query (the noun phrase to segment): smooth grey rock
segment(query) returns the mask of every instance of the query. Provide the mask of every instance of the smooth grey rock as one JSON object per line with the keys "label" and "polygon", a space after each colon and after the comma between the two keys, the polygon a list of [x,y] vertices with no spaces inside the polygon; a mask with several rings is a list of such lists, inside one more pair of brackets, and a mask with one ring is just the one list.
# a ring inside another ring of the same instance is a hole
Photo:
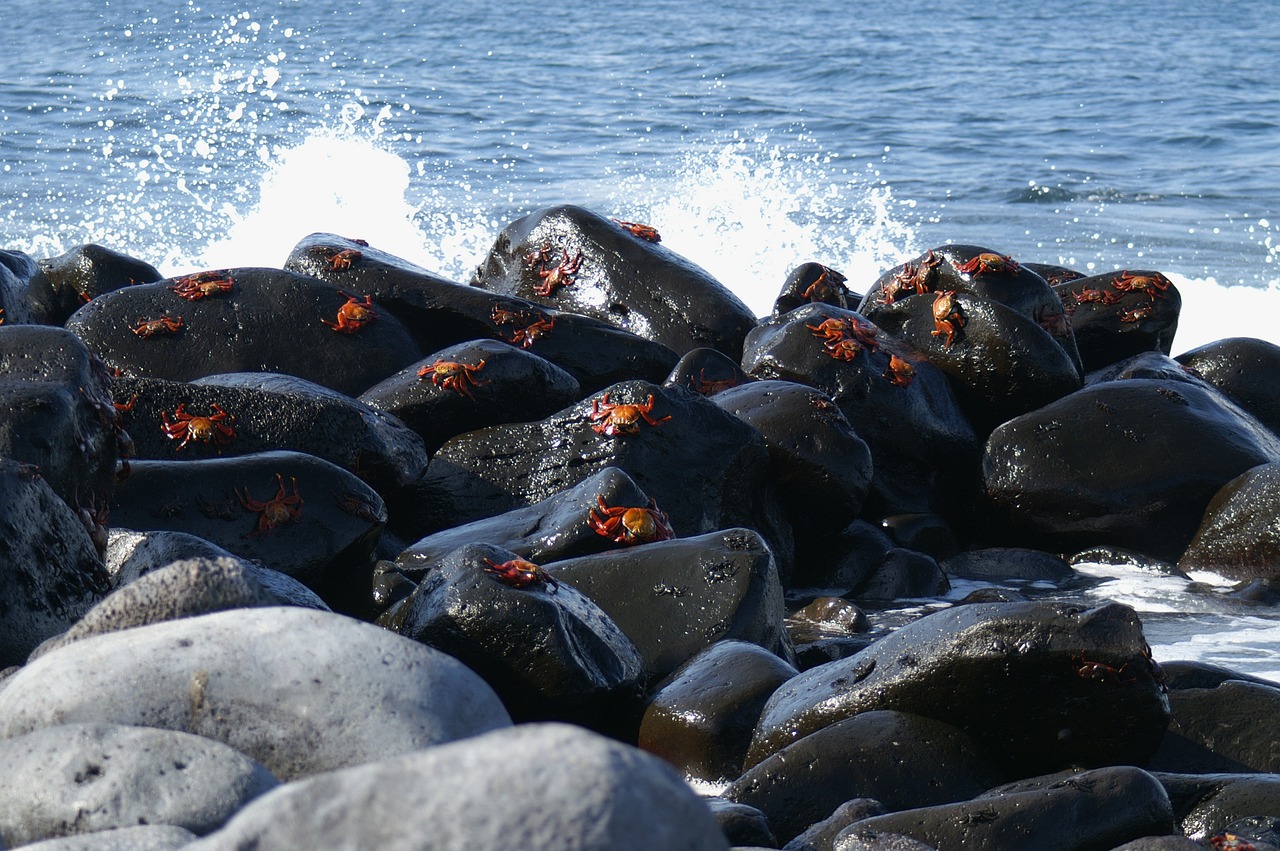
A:
{"label": "smooth grey rock", "polygon": [[252,799],[279,784],[264,767],[231,748],[199,736],[171,731],[128,726],[78,724],[52,727],[0,742],[0,828],[0,836],[12,847],[50,838],[146,824],[177,825],[201,836],[217,829]]}
{"label": "smooth grey rock", "polygon": [[229,551],[205,539],[188,533],[168,530],[140,531],[112,527],[108,533],[107,549],[102,559],[115,589],[119,588],[155,570],[179,560],[194,558],[238,558]]}
{"label": "smooth grey rock", "polygon": [[225,743],[260,761],[281,780],[363,763],[507,726],[509,717],[495,694],[478,676],[447,655],[374,626],[332,613],[289,607],[230,610],[92,637],[55,650],[32,662],[8,680],[0,694],[0,737],[14,736],[45,727],[72,722],[133,724],[192,732]]}
{"label": "smooth grey rock", "polygon": [[184,828],[164,825],[148,825],[99,832],[91,834],[53,839],[25,846],[30,851],[168,851],[188,846],[197,836]]}
{"label": "smooth grey rock", "polygon": [[220,831],[190,845],[190,851],[220,851],[224,849],[376,848],[380,851],[508,851],[512,849],[556,849],[560,851],[723,851],[729,846],[708,807],[667,765],[643,752],[577,727],[558,724],[529,724],[290,784],[252,803]]}
{"label": "smooth grey rock", "polygon": [[107,596],[66,632],[45,642],[34,650],[30,658],[35,658],[61,646],[92,636],[144,625],[231,609],[290,605],[328,611],[328,606],[306,586],[282,573],[230,556],[216,559],[200,558],[179,561],[152,572]]}

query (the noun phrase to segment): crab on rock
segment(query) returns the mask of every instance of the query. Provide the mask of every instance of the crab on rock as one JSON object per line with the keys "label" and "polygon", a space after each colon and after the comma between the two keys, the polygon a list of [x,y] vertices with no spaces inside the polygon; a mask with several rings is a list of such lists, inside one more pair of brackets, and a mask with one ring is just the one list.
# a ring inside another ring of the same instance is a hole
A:
{"label": "crab on rock", "polygon": [[335,271],[342,270],[351,268],[354,262],[362,258],[362,252],[356,249],[342,249],[334,252],[328,255],[327,259],[329,271]]}
{"label": "crab on rock", "polygon": [[547,585],[552,594],[559,585],[558,581],[537,564],[518,558],[499,564],[485,557],[487,565],[485,571],[507,585],[517,588],[524,588],[536,584]]}
{"label": "crab on rock", "polygon": [[947,336],[943,346],[949,348],[959,332],[967,323],[962,313],[954,291],[939,291],[936,296],[933,305],[933,316],[936,328],[931,332],[931,336]]}
{"label": "crab on rock", "polygon": [[158,318],[149,320],[139,319],[135,325],[130,326],[130,330],[139,337],[145,339],[155,335],[172,335],[178,333],[184,326],[182,317],[170,317],[166,315]]}
{"label": "crab on rock", "polygon": [[207,271],[190,275],[177,279],[174,284],[168,287],[181,297],[191,300],[197,300],[222,293],[229,292],[233,289],[234,280],[215,271]]}
{"label": "crab on rock", "polygon": [[491,384],[488,380],[477,381],[473,375],[485,367],[485,360],[481,360],[474,366],[462,363],[437,359],[434,364],[421,367],[417,374],[420,381],[430,377],[434,386],[454,391],[461,395],[474,399],[470,388]]}
{"label": "crab on rock", "polygon": [[272,499],[264,501],[252,499],[246,487],[236,494],[241,504],[247,511],[258,512],[259,516],[256,527],[245,536],[265,536],[278,526],[297,521],[301,519],[303,501],[299,493],[296,477],[291,477],[293,494],[287,495],[282,475],[277,473],[278,490]]}
{"label": "crab on rock", "polygon": [[206,416],[191,415],[185,411],[185,403],[180,403],[174,413],[174,421],[170,422],[167,412],[161,411],[162,430],[170,440],[181,440],[176,450],[180,450],[193,440],[214,445],[221,453],[221,448],[237,435],[233,427],[235,418],[214,402],[210,406],[213,413]]}
{"label": "crab on rock", "polygon": [[335,331],[340,333],[353,334],[359,331],[367,324],[375,320],[378,315],[372,308],[371,297],[367,295],[361,300],[357,297],[343,291],[339,291],[339,295],[346,297],[348,301],[337,310],[336,322],[323,319],[321,321]]}
{"label": "crab on rock", "polygon": [[611,404],[609,400],[610,394],[606,392],[602,398],[593,399],[592,411],[588,416],[592,423],[591,428],[597,433],[612,437],[625,434],[639,434],[641,419],[653,428],[671,419],[670,415],[655,420],[650,413],[654,405],[654,395],[650,394],[645,404]]}
{"label": "crab on rock", "polygon": [[545,297],[551,296],[558,288],[570,286],[574,281],[582,262],[582,254],[580,250],[571,258],[566,248],[562,249],[563,255],[562,262],[548,269],[547,264],[552,263],[550,245],[545,245],[537,252],[531,253],[527,259],[541,279],[541,283],[533,288],[537,295]]}
{"label": "crab on rock", "polygon": [[650,242],[657,243],[661,242],[661,237],[658,231],[649,225],[645,224],[613,219],[615,223],[636,237]]}
{"label": "crab on rock", "polygon": [[674,535],[667,514],[659,509],[654,499],[650,498],[648,507],[607,506],[602,495],[597,494],[600,515],[594,508],[590,510],[589,526],[598,534],[625,545],[630,545],[672,539]]}
{"label": "crab on rock", "polygon": [[909,361],[895,354],[891,354],[889,362],[883,376],[887,380],[893,385],[904,388],[909,386],[915,377],[915,369]]}
{"label": "crab on rock", "polygon": [[985,252],[977,255],[965,263],[954,265],[958,272],[969,275],[988,273],[1013,275],[1019,273],[1020,265],[1008,255],[1002,255],[990,252]]}

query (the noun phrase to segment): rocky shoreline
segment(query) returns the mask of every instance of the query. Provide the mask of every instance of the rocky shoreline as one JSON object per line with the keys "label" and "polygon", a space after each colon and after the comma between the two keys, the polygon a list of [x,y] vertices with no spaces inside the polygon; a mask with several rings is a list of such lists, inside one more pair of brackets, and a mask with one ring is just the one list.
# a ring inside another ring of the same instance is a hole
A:
{"label": "rocky shoreline", "polygon": [[[663,247],[655,229],[563,205],[508,224],[467,285],[447,280],[357,239],[317,233],[298,243],[281,269],[233,267],[166,279],[145,262],[93,244],[48,260],[0,251],[0,490],[0,754],[0,846],[48,849],[401,848],[727,849],[1079,849],[1272,848],[1280,838],[1279,684],[1203,664],[1153,658],[1135,611],[1116,602],[1088,609],[1020,595],[1018,582],[1070,588],[1081,560],[1167,571],[1214,570],[1257,599],[1273,595],[1280,552],[1280,347],[1239,337],[1169,357],[1182,301],[1165,275],[1135,268],[1090,277],[968,245],[941,245],[853,290],[840,271],[805,262],[784,281],[773,314],[760,320],[712,276]],[[954,578],[1008,582],[889,632],[871,632],[864,608],[943,592]]]}

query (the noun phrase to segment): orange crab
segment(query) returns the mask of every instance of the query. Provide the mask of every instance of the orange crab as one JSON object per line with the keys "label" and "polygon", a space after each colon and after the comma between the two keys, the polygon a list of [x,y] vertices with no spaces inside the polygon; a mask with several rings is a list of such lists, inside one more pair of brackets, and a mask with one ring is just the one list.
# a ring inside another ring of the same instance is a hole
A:
{"label": "orange crab", "polygon": [[969,275],[988,273],[1013,275],[1019,273],[1020,265],[1008,255],[1002,255],[990,252],[985,252],[977,255],[965,263],[956,265],[957,271]]}
{"label": "orange crab", "polygon": [[1155,314],[1155,307],[1153,302],[1144,302],[1134,307],[1126,309],[1122,309],[1119,313],[1120,321],[1124,323],[1134,323],[1150,317]]}
{"label": "orange crab", "polygon": [[597,500],[601,514],[597,514],[595,509],[590,509],[589,525],[598,534],[626,546],[671,539],[674,535],[667,514],[659,509],[654,499],[650,498],[648,507],[607,506],[602,495],[597,494]]}
{"label": "orange crab", "polygon": [[881,290],[881,300],[883,304],[890,305],[902,294],[924,294],[932,291],[938,268],[942,262],[942,258],[930,250],[918,262],[905,264],[902,269]]}
{"label": "orange crab", "polygon": [[836,296],[843,286],[847,278],[839,272],[826,266],[820,266],[821,271],[818,277],[802,292],[801,297],[815,302],[824,300],[830,297]]}
{"label": "orange crab", "polygon": [[287,496],[282,474],[276,473],[278,489],[273,498],[266,501],[255,500],[250,496],[246,486],[240,491],[235,493],[245,510],[259,513],[258,521],[254,529],[245,535],[247,537],[259,536],[264,537],[274,529],[285,524],[301,520],[303,501],[299,493],[296,477],[291,477],[292,494]]}
{"label": "orange crab", "polygon": [[889,362],[883,376],[892,384],[899,387],[908,387],[915,378],[915,370],[911,363],[896,354],[891,354]]}
{"label": "orange crab", "polygon": [[1147,293],[1150,298],[1167,298],[1163,293],[1172,284],[1166,277],[1159,273],[1148,275],[1135,274],[1124,270],[1111,282],[1111,286],[1119,292],[1131,292],[1142,291]]}
{"label": "orange crab", "polygon": [[360,259],[363,255],[361,251],[354,249],[344,249],[329,254],[327,258],[329,271],[337,271],[351,268],[354,262]]}
{"label": "orange crab", "polygon": [[473,366],[462,363],[437,359],[434,364],[421,367],[418,372],[418,378],[422,380],[430,376],[434,386],[454,391],[461,395],[475,399],[469,388],[484,386],[492,382],[485,380],[477,381],[473,376],[486,365],[483,359]]}
{"label": "orange crab", "polygon": [[180,403],[174,413],[174,421],[170,422],[169,415],[161,410],[162,430],[170,440],[182,440],[177,447],[178,452],[193,440],[212,444],[218,451],[237,435],[233,427],[235,418],[215,403],[210,404],[212,414],[204,416],[193,415],[185,412],[185,403]]}
{"label": "orange crab", "polygon": [[1122,298],[1122,293],[1110,292],[1089,287],[1084,287],[1077,292],[1070,294],[1070,297],[1075,304],[1088,303],[1100,303],[1106,305],[1114,304]]}
{"label": "orange crab", "polygon": [[877,350],[879,345],[874,327],[864,326],[853,320],[835,319],[826,319],[817,326],[805,325],[814,335],[823,339],[825,348],[831,357],[840,360],[851,361],[865,349],[872,351]]}
{"label": "orange crab", "polygon": [[954,291],[941,291],[936,295],[933,305],[933,315],[936,328],[931,332],[931,336],[938,336],[947,335],[943,346],[949,348],[959,332],[967,323],[962,313]]}
{"label": "orange crab", "polygon": [[659,232],[650,225],[613,219],[615,223],[636,237],[654,243],[659,243],[661,239]]}
{"label": "orange crab", "polygon": [[602,398],[593,399],[592,411],[588,416],[592,423],[591,428],[597,433],[612,437],[620,435],[639,433],[641,420],[650,426],[655,427],[671,419],[670,415],[655,420],[650,413],[654,405],[654,395],[650,394],[645,404],[613,404],[609,402],[610,395],[607,391]]}
{"label": "orange crab", "polygon": [[524,327],[515,329],[507,341],[514,345],[519,345],[523,348],[530,348],[538,339],[554,330],[555,318],[545,318],[536,321]]}
{"label": "orange crab", "polygon": [[1136,682],[1137,676],[1132,673],[1125,674],[1130,664],[1124,663],[1119,668],[1100,662],[1088,660],[1082,650],[1077,660],[1073,660],[1073,669],[1079,678],[1105,683],[1122,684],[1129,684]]}
{"label": "orange crab", "polygon": [[693,391],[704,396],[710,396],[727,389],[740,385],[741,381],[738,376],[732,374],[729,378],[713,379],[706,379],[706,369],[702,367],[697,378],[690,377],[688,387]]}
{"label": "orange crab", "polygon": [[167,287],[181,297],[191,300],[196,300],[232,291],[234,284],[233,279],[213,271],[204,271],[176,279],[174,284]]}
{"label": "orange crab", "polygon": [[547,269],[547,264],[551,263],[551,246],[545,245],[537,252],[528,255],[528,261],[541,278],[541,283],[533,288],[537,295],[545,297],[551,296],[559,288],[572,285],[582,263],[582,254],[580,250],[571,258],[567,250],[563,248],[563,260],[557,265]]}
{"label": "orange crab", "polygon": [[486,566],[485,571],[505,584],[517,588],[524,588],[535,584],[546,585],[553,594],[559,585],[558,581],[538,565],[523,559],[513,559],[500,564],[485,557]]}
{"label": "orange crab", "polygon": [[362,299],[340,290],[339,295],[347,298],[347,302],[337,309],[336,322],[325,319],[320,320],[336,332],[349,334],[353,334],[359,331],[367,324],[377,319],[378,315],[372,308],[371,296],[366,295]]}
{"label": "orange crab", "polygon": [[170,335],[177,334],[184,326],[182,317],[175,318],[165,315],[158,318],[149,320],[139,319],[135,325],[130,326],[130,330],[139,337],[144,339],[156,335]]}

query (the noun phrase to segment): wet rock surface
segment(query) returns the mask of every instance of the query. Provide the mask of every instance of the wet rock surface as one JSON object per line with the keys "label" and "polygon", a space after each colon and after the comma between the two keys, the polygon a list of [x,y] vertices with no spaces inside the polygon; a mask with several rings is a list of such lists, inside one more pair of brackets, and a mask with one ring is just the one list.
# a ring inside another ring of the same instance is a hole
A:
{"label": "wet rock surface", "polygon": [[1123,270],[1073,280],[1054,286],[1067,312],[1085,370],[1092,371],[1141,353],[1155,351],[1169,356],[1181,308],[1181,295],[1162,273],[1146,270]]}
{"label": "wet rock surface", "polygon": [[79,246],[59,256],[38,261],[39,274],[32,277],[27,290],[27,299],[33,323],[61,325],[78,309],[93,298],[127,286],[157,282],[163,279],[163,275],[146,261],[126,255],[103,246],[91,243]]}
{"label": "wet rock surface", "polygon": [[1236,580],[1271,579],[1280,576],[1280,531],[1270,520],[1280,508],[1280,462],[1272,462],[1254,467],[1224,485],[1211,499],[1193,539],[1178,561],[1178,568],[1183,571],[1206,570]]}
{"label": "wet rock surface", "polygon": [[1179,688],[1168,693],[1173,715],[1168,731],[1150,762],[1152,770],[1186,773],[1259,772],[1280,774],[1280,760],[1269,732],[1280,709],[1280,686],[1233,680],[1228,680],[1210,688]]}
{"label": "wet rock surface", "polygon": [[1280,368],[1280,346],[1254,338],[1228,338],[1182,353],[1176,358],[1177,362],[1216,388],[1232,401],[1256,417],[1271,430],[1280,433],[1280,395],[1276,390],[1276,377]]}

